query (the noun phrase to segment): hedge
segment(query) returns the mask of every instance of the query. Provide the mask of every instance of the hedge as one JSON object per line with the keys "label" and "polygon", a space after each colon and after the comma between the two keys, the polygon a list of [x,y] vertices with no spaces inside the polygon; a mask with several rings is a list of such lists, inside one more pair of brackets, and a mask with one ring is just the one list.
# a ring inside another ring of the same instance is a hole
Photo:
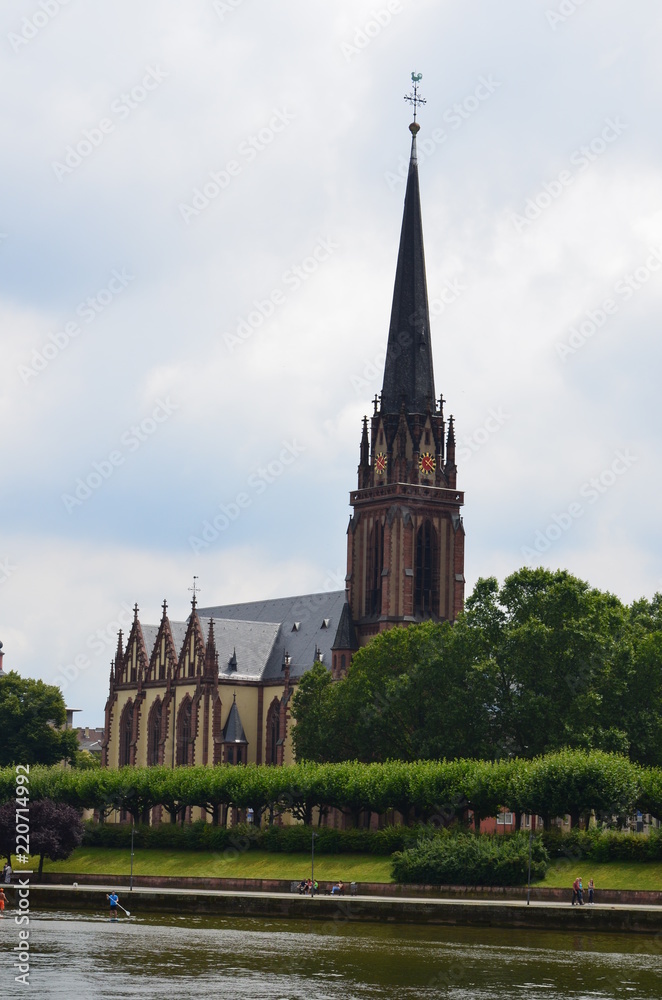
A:
{"label": "hedge", "polygon": [[[96,809],[103,815],[123,808],[139,823],[155,805],[162,805],[172,820],[182,817],[187,807],[200,807],[216,820],[224,806],[252,811],[257,827],[264,818],[286,813],[310,825],[314,810],[341,809],[357,828],[362,813],[398,811],[408,824],[427,823],[443,826],[467,822],[470,810],[476,821],[496,815],[501,807],[517,813],[528,812],[543,816],[548,824],[552,816],[571,814],[574,824],[592,812],[605,821],[629,815],[638,808],[662,819],[662,770],[644,769],[621,756],[599,752],[565,751],[530,760],[488,761],[471,760],[324,764],[303,763],[284,767],[255,766],[165,767],[80,770],[58,767],[30,767],[30,800],[47,797],[80,808]],[[0,769],[0,804],[15,796],[15,769]]]}
{"label": "hedge", "polygon": [[[274,825],[261,829],[249,824],[240,824],[232,828],[216,827],[201,820],[187,825],[162,824],[155,826],[139,824],[134,827],[134,848],[204,851],[214,851],[259,849],[271,852],[304,853],[311,851],[311,834],[315,832],[315,853],[320,854],[361,853],[387,856],[412,844],[427,833],[420,827],[388,826],[380,830],[357,829],[339,830],[323,827],[310,827],[299,824],[287,826]],[[99,824],[93,821],[86,821],[83,844],[94,847],[129,848],[131,844],[131,824]]]}

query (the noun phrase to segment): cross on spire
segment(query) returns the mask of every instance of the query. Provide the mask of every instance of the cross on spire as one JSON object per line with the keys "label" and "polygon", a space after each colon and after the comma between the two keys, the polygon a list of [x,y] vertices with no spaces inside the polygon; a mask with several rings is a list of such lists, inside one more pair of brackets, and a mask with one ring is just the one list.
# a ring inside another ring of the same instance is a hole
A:
{"label": "cross on spire", "polygon": [[197,603],[197,595],[200,591],[200,589],[197,585],[198,576],[194,574],[193,579],[193,586],[187,589],[193,593],[192,602],[192,608],[195,610]]}
{"label": "cross on spire", "polygon": [[416,124],[417,106],[426,104],[426,99],[422,98],[418,93],[418,84],[422,78],[422,74],[418,73],[412,72],[411,77],[413,85],[413,94],[405,95],[404,99],[408,102],[413,105],[414,113],[414,122]]}

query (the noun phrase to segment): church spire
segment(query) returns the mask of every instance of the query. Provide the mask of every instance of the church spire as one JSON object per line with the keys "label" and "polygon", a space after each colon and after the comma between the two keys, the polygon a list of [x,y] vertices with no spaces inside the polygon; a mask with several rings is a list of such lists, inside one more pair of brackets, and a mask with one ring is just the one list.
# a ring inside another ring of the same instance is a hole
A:
{"label": "church spire", "polygon": [[[382,411],[390,414],[399,413],[403,401],[407,413],[425,414],[429,405],[434,406],[435,395],[422,226],[416,144],[416,136],[420,128],[415,120],[409,127],[412,134],[412,143],[397,264],[382,394]],[[412,74],[415,86],[414,107],[423,102],[417,93],[418,74]]]}

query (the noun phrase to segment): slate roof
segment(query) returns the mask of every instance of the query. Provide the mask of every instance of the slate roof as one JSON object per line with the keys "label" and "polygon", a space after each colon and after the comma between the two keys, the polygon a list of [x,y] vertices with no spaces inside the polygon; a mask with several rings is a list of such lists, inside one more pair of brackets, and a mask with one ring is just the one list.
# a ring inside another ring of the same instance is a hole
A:
{"label": "slate roof", "polygon": [[423,241],[416,145],[416,135],[412,132],[412,144],[397,264],[381,401],[383,411],[389,414],[398,414],[404,398],[406,413],[425,413],[429,403],[434,408],[435,394]]}
{"label": "slate roof", "polygon": [[[330,670],[333,646],[340,647],[335,640],[340,626],[342,637],[353,636],[353,628],[348,608],[343,623],[344,591],[332,591],[276,599],[197,609],[203,635],[207,638],[210,618],[214,621],[214,635],[218,657],[220,679],[255,681],[282,680],[285,652],[290,654],[290,677],[297,680],[313,665],[317,651],[323,662]],[[176,652],[179,658],[187,632],[188,622],[171,621],[170,626]],[[158,626],[141,624],[147,655],[151,656],[158,633]],[[341,648],[358,648],[354,637],[351,642],[345,642]]]}
{"label": "slate roof", "polygon": [[223,730],[223,742],[228,743],[236,743],[247,744],[247,741],[237,706],[235,697]]}
{"label": "slate roof", "polygon": [[334,642],[332,647],[337,649],[356,650],[359,648],[351,615],[349,604],[345,601],[342,611],[340,620]]}
{"label": "slate roof", "polygon": [[[331,652],[345,601],[345,591],[326,592],[197,609],[206,635],[209,617],[213,617],[216,642],[219,655],[220,677],[233,676],[265,680],[281,678],[284,655],[287,651],[291,657],[290,676],[297,679],[313,665],[316,646],[322,655],[322,661],[331,669]],[[229,673],[226,668],[236,646],[237,670]],[[261,673],[256,672],[261,662]]]}

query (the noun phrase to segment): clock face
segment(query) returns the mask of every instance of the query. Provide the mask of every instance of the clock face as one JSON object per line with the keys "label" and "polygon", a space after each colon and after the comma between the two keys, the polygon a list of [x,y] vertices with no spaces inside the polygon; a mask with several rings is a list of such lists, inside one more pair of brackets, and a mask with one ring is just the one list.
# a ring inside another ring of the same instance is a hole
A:
{"label": "clock face", "polygon": [[384,474],[386,470],[387,464],[387,455],[382,452],[378,452],[375,457],[374,464],[375,472],[379,475]]}
{"label": "clock face", "polygon": [[421,454],[419,460],[419,470],[425,475],[430,475],[434,473],[436,466],[436,460],[434,455],[426,451],[425,453]]}

